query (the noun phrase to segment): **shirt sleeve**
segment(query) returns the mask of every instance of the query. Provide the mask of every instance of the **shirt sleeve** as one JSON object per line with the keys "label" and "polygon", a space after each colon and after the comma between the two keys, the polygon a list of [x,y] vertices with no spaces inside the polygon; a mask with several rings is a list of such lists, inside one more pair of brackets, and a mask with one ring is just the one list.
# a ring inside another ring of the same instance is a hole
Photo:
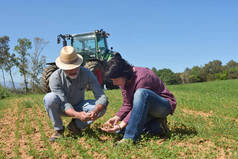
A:
{"label": "shirt sleeve", "polygon": [[89,85],[93,92],[94,96],[96,100],[96,104],[95,102],[96,106],[97,104],[101,104],[106,107],[107,107],[108,103],[108,99],[100,85],[96,77],[92,72],[88,71],[89,75]]}
{"label": "shirt sleeve", "polygon": [[54,72],[50,77],[49,82],[49,86],[52,92],[54,92],[59,97],[63,104],[62,103],[61,110],[64,111],[65,111],[70,108],[74,108],[73,107],[68,101],[63,90],[62,82],[59,74],[57,73],[59,72]]}
{"label": "shirt sleeve", "polygon": [[122,120],[126,123],[128,123],[129,118],[131,113],[132,107],[131,103],[129,101],[129,97],[127,93],[126,94],[126,90],[122,89],[121,88],[123,99],[123,103],[120,109],[116,114],[116,116],[120,117],[120,120]]}

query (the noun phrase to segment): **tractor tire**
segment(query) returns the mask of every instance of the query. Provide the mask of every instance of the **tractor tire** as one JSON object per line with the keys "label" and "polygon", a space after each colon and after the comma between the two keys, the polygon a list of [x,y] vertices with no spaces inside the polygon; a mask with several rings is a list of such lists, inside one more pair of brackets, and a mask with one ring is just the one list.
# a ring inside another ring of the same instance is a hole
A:
{"label": "tractor tire", "polygon": [[83,66],[88,69],[92,72],[95,72],[97,68],[98,69],[102,70],[103,73],[104,71],[103,64],[101,62],[94,60],[95,61],[91,61],[85,62],[87,63]]}
{"label": "tractor tire", "polygon": [[55,65],[51,65],[47,67],[43,70],[42,77],[42,82],[43,90],[46,94],[47,93],[51,91],[49,85],[49,79],[52,73],[58,69],[59,68]]}
{"label": "tractor tire", "polygon": [[[99,61],[95,61],[97,60],[93,61],[89,61],[83,66],[88,69],[95,74],[102,88],[104,88],[104,84],[105,84],[107,89],[116,89],[120,88],[118,86],[114,86],[111,80],[106,78],[105,75],[105,68],[106,70],[105,66],[107,66],[103,63]],[[98,76],[98,70],[100,70],[99,72],[101,73],[102,81],[101,83]]]}
{"label": "tractor tire", "polygon": [[104,75],[105,70],[104,72],[104,67],[102,62],[98,61],[94,60],[96,61],[91,61],[85,62],[87,63],[83,66],[88,69],[92,72],[94,73],[98,80],[99,84],[103,87],[104,79],[105,78]]}

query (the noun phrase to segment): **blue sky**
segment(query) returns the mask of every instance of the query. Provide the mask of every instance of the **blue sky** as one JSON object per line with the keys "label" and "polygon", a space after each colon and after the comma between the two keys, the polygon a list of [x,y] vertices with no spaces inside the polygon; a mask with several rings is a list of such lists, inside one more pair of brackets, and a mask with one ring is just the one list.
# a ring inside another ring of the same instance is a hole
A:
{"label": "blue sky", "polygon": [[39,1],[27,0],[9,0],[0,2],[0,36],[6,35],[10,37],[11,52],[17,43],[17,38],[27,38],[33,41],[34,37],[40,37],[50,42],[41,54],[47,57],[47,62],[52,62],[58,57],[61,46],[56,43],[56,38],[58,34],[90,32],[101,28],[110,33],[111,35],[108,39],[109,46],[113,46],[114,50],[120,52],[125,59],[130,63],[136,66],[141,66],[150,68],[154,67],[158,69],[169,68],[174,72],[183,72],[186,67],[201,66],[215,59],[221,60],[224,65],[232,59],[238,61],[238,0],[122,0],[118,1],[112,0],[102,0],[98,1],[94,0],[69,0],[65,1],[59,0],[43,0]]}

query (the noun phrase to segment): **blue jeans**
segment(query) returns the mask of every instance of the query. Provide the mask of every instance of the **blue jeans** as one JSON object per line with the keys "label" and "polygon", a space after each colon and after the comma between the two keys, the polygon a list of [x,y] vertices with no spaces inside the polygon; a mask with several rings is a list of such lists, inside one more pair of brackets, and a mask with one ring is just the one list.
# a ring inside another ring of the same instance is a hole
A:
{"label": "blue jeans", "polygon": [[159,127],[158,118],[164,118],[168,116],[171,112],[171,107],[169,102],[164,98],[160,96],[154,92],[148,89],[142,88],[140,88],[134,93],[133,106],[129,121],[124,134],[123,138],[127,139],[131,139],[134,141],[140,138],[140,136],[144,129],[148,129],[146,130],[149,131],[153,132],[160,131],[161,128]]}
{"label": "blue jeans", "polygon": [[[55,130],[61,130],[63,129],[63,125],[62,121],[61,116],[67,116],[64,111],[64,107],[62,102],[58,96],[55,93],[51,92],[47,94],[46,94],[43,100],[44,101],[44,105],[50,119],[51,119],[54,129]],[[96,100],[82,100],[77,106],[73,106],[75,110],[75,111],[79,112],[84,111],[84,112],[88,112],[92,111],[95,107],[96,106],[95,104]],[[92,120],[85,122],[81,121],[80,119],[76,119],[75,121],[78,128],[83,129],[90,125],[93,121],[94,120]],[[106,111],[106,109],[98,114],[98,117],[100,117],[104,115]]]}

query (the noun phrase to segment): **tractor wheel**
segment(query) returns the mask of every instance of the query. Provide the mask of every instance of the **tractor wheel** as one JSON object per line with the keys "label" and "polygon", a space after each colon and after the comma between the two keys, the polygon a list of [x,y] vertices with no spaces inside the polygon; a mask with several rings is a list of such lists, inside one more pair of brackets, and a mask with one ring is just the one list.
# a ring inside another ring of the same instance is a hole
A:
{"label": "tractor wheel", "polygon": [[47,93],[51,91],[49,87],[49,79],[52,73],[58,69],[59,68],[55,65],[51,65],[47,67],[46,67],[43,72],[42,75],[42,80],[43,90],[46,94]]}
{"label": "tractor wheel", "polygon": [[103,86],[104,76],[104,69],[103,65],[100,61],[96,61],[97,60],[93,61],[89,61],[83,66],[88,69],[92,72],[94,73],[97,78],[100,85]]}

